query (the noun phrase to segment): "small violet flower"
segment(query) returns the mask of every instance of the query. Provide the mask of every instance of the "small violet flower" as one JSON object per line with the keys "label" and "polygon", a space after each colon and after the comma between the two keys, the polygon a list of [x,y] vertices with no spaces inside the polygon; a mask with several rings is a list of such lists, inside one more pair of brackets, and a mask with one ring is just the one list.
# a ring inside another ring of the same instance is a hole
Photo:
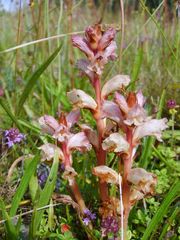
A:
{"label": "small violet flower", "polygon": [[173,99],[169,99],[167,102],[167,107],[168,109],[172,109],[176,107],[176,101]]}
{"label": "small violet flower", "polygon": [[12,128],[8,130],[5,130],[4,134],[6,145],[7,143],[8,148],[10,148],[17,143],[18,143],[22,142],[25,138],[25,135],[19,132],[20,131],[16,128]]}
{"label": "small violet flower", "polygon": [[83,218],[83,223],[86,225],[88,225],[90,222],[91,221],[96,219],[96,214],[91,212],[89,209],[86,209],[84,210],[85,218]]}
{"label": "small violet flower", "polygon": [[[50,171],[50,170],[49,166],[43,163],[39,164],[39,165],[37,169],[37,174],[38,182],[41,188],[42,189],[43,189],[45,185],[49,175]],[[58,173],[58,176],[56,182],[55,188],[55,192],[58,192],[61,184],[60,178],[58,177],[60,177]]]}

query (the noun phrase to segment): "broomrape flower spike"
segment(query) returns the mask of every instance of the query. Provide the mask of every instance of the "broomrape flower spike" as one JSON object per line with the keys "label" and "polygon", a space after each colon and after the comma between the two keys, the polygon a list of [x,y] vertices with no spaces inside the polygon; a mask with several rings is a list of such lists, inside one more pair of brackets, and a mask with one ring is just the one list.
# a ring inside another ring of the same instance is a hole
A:
{"label": "broomrape flower spike", "polygon": [[[51,116],[46,115],[40,118],[39,122],[43,132],[52,136],[57,144],[47,143],[41,146],[42,156],[42,161],[51,161],[55,152],[57,152],[64,170],[62,176],[67,182],[75,200],[79,207],[81,216],[84,224],[88,227],[92,228],[92,221],[97,217],[86,206],[76,181],[78,177],[78,172],[73,166],[74,159],[72,154],[75,150],[81,152],[90,151],[92,145],[96,158],[96,163],[91,172],[98,177],[99,183],[100,205],[99,212],[101,219],[102,238],[111,234],[116,240],[118,231],[123,228],[121,232],[124,240],[127,240],[127,235],[128,219],[130,211],[137,201],[154,194],[157,181],[157,177],[153,174],[141,168],[133,168],[133,163],[136,157],[138,148],[143,138],[149,136],[154,136],[161,142],[162,133],[167,127],[167,119],[154,119],[146,113],[145,106],[146,100],[141,91],[133,92],[128,92],[125,88],[130,84],[130,77],[126,75],[117,75],[113,77],[102,86],[101,79],[104,67],[109,61],[115,60],[116,55],[115,51],[117,47],[115,41],[115,37],[116,31],[112,28],[103,31],[100,25],[96,25],[87,27],[84,36],[72,35],[72,44],[84,53],[86,58],[78,61],[77,66],[89,79],[94,89],[95,99],[80,89],[74,89],[67,93],[67,96],[74,109],[68,114],[62,112],[57,120]],[[89,110],[96,124],[96,130],[86,124],[77,124],[80,118],[80,109],[84,109]],[[115,157],[115,162],[121,160],[122,166],[121,172],[117,172],[117,169],[113,169],[107,166],[108,152],[114,153]],[[116,191],[115,196],[110,196],[109,189],[110,185],[115,185],[115,189],[121,186],[120,192]],[[73,127],[76,123],[76,128]]]}
{"label": "broomrape flower spike", "polygon": [[73,46],[74,46],[78,48],[87,56],[88,60],[84,61],[84,60],[78,63],[79,67],[90,79],[92,84],[94,84],[94,79],[95,75],[101,75],[105,64],[107,64],[109,60],[114,60],[116,57],[115,51],[117,47],[115,41],[114,42],[116,32],[114,28],[109,28],[107,31],[103,32],[100,25],[96,24],[97,25],[91,26],[86,28],[84,37],[76,35],[72,36],[72,40]]}

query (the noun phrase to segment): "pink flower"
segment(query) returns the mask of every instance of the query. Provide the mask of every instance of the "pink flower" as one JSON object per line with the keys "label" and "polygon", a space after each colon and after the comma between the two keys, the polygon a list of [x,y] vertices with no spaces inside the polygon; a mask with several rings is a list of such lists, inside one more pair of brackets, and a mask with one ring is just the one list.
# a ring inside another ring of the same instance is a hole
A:
{"label": "pink flower", "polygon": [[73,45],[74,46],[78,48],[84,53],[85,53],[88,58],[89,62],[88,65],[83,63],[83,66],[81,60],[80,68],[90,79],[92,82],[92,75],[94,74],[101,75],[105,64],[110,60],[114,60],[116,57],[115,51],[117,47],[115,42],[114,40],[116,32],[114,28],[109,28],[107,31],[103,32],[100,25],[96,24],[97,25],[87,27],[85,31],[85,37],[78,36],[76,35],[72,37],[72,41]]}
{"label": "pink flower", "polygon": [[161,137],[162,135],[162,133],[160,133],[168,127],[166,123],[167,123],[167,119],[165,118],[161,119],[151,119],[146,122],[143,123],[134,130],[133,137],[133,142],[135,143],[139,141],[139,139],[140,139],[146,136],[154,136],[158,139],[156,140],[162,141]]}
{"label": "pink flower", "polygon": [[72,157],[71,155],[74,150],[77,150],[82,152],[84,151],[88,151],[91,149],[91,145],[85,133],[84,132],[74,133],[71,130],[71,129],[75,123],[79,120],[80,115],[80,111],[78,110],[74,110],[67,114],[61,113],[60,117],[59,118],[59,124],[53,117],[49,116],[45,116],[40,118],[40,122],[43,129],[47,132],[51,134],[58,142],[61,148],[60,148],[53,144],[48,143],[41,146],[40,148],[42,151],[42,156],[43,154],[42,160],[51,160],[54,156],[56,152],[61,160],[65,163],[66,166],[70,166],[72,163]]}
{"label": "pink flower", "polygon": [[117,104],[111,101],[106,100],[106,101],[103,102],[102,109],[102,113],[101,117],[104,118],[108,118],[118,123],[120,123],[122,120],[122,115]]}
{"label": "pink flower", "polygon": [[117,133],[112,133],[109,137],[104,140],[102,145],[103,149],[110,152],[114,152],[118,153],[125,152],[125,153],[128,152],[129,147],[129,143],[126,140],[121,134]]}
{"label": "pink flower", "polygon": [[176,107],[176,101],[173,99],[169,99],[167,102],[167,108],[172,109]]}
{"label": "pink flower", "polygon": [[49,161],[53,159],[56,153],[58,154],[59,159],[64,160],[64,155],[62,151],[59,147],[55,145],[50,143],[45,143],[47,144],[44,144],[38,148],[42,151],[42,156],[41,161],[47,161],[45,160]]}
{"label": "pink flower", "polygon": [[53,134],[55,131],[59,126],[59,124],[56,119],[55,120],[52,116],[46,115],[40,118],[39,119],[39,123],[41,128],[44,133],[49,133],[47,134],[53,135]]}
{"label": "pink flower", "polygon": [[97,105],[96,101],[93,98],[83,91],[79,89],[73,89],[73,90],[67,93],[67,96],[69,100],[74,106],[74,107],[81,108],[88,108],[94,110],[96,109]]}
{"label": "pink flower", "polygon": [[82,36],[75,35],[73,37],[72,35],[72,40],[73,46],[77,47],[78,48],[83,52],[85,53],[89,60],[90,58],[90,60],[93,59],[94,55],[93,51],[90,49],[87,43],[87,40],[81,37]]}
{"label": "pink flower", "polygon": [[88,152],[91,148],[91,143],[90,145],[89,141],[84,132],[79,132],[79,133],[72,135],[69,139],[67,145],[67,149],[70,151],[76,150],[81,151],[85,151],[87,150]]}
{"label": "pink flower", "polygon": [[130,84],[130,80],[129,76],[125,75],[117,75],[115,76],[111,79],[105,83],[102,89],[101,94],[102,98],[106,98],[109,94],[111,94],[116,91],[122,90],[124,86],[125,87],[128,86],[129,82]]}
{"label": "pink flower", "polygon": [[98,47],[99,50],[103,50],[109,46],[111,44],[112,40],[114,40],[116,33],[115,29],[113,28],[109,28],[102,36],[99,42]]}
{"label": "pink flower", "polygon": [[140,91],[135,94],[131,93],[128,95],[127,99],[122,95],[118,93],[115,94],[115,100],[119,106],[121,110],[124,114],[124,122],[125,124],[130,126],[134,125],[136,126],[141,125],[141,124],[149,119],[145,110],[143,107],[145,102],[145,99],[141,91]]}
{"label": "pink flower", "polygon": [[87,137],[92,146],[96,149],[98,149],[99,144],[98,139],[97,132],[92,129],[92,128],[85,124],[81,124],[83,125],[80,125],[80,127],[83,131]]}
{"label": "pink flower", "polygon": [[[135,186],[137,190],[145,194],[146,195],[151,194],[151,196],[154,192],[155,187],[157,183],[157,178],[155,174],[148,172],[145,169],[141,168],[133,168],[135,169],[131,169],[128,175],[127,180]],[[139,197],[139,194],[138,195]]]}
{"label": "pink flower", "polygon": [[91,48],[91,49],[95,51],[98,47],[99,42],[102,37],[102,35],[101,26],[97,24],[93,25],[95,26],[90,26],[85,29],[85,33],[86,39],[89,44],[89,45]]}

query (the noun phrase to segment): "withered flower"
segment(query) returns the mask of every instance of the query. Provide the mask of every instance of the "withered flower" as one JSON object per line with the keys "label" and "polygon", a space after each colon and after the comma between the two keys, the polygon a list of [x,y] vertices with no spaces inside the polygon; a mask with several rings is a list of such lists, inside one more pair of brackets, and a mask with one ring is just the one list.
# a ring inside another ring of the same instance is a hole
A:
{"label": "withered flower", "polygon": [[145,169],[141,168],[133,168],[135,169],[131,169],[127,177],[127,180],[136,187],[136,189],[140,191],[146,195],[150,194],[151,196],[154,192],[154,190],[157,183],[157,178],[155,174],[148,172]]}
{"label": "withered flower", "polygon": [[75,171],[73,167],[67,166],[66,165],[65,170],[62,176],[65,180],[68,180],[70,186],[73,184],[75,176],[77,176],[77,172]]}
{"label": "withered flower", "polygon": [[105,182],[114,184],[118,184],[119,177],[117,172],[113,170],[114,169],[108,167],[104,165],[102,165],[100,166],[94,167],[92,171],[93,174],[99,177],[101,182]]}
{"label": "withered flower", "polygon": [[75,89],[67,93],[67,96],[69,100],[74,107],[81,108],[88,108],[94,110],[96,109],[97,105],[96,101],[93,98],[83,91],[79,89]]}
{"label": "withered flower", "polygon": [[129,144],[123,136],[119,133],[112,133],[109,137],[104,140],[102,145],[103,149],[110,152],[114,152],[119,153],[123,152],[127,153],[129,148]]}
{"label": "withered flower", "polygon": [[59,147],[55,145],[50,143],[45,143],[47,144],[44,144],[38,148],[41,150],[42,154],[41,162],[42,161],[47,161],[45,160],[49,161],[53,159],[55,155],[56,152],[57,154],[59,158],[59,159],[64,160],[64,156],[62,151]]}

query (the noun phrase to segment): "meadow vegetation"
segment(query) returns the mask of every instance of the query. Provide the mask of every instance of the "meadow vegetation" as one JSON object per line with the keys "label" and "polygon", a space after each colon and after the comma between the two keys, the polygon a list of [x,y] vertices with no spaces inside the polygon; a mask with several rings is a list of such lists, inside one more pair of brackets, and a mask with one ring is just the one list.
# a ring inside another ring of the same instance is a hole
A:
{"label": "meadow vegetation", "polygon": [[[122,26],[122,11],[118,1],[61,1],[39,1],[19,2],[16,11],[8,12],[1,9],[0,74],[0,239],[59,239],[63,240],[88,239],[120,239],[143,240],[180,239],[179,216],[180,178],[180,167],[179,160],[180,148],[178,144],[180,140],[179,120],[180,56],[180,19],[176,15],[176,4],[171,1],[158,1],[154,4],[141,0],[136,5],[134,1],[124,1],[125,22]],[[89,49],[82,47],[82,36],[85,36]],[[134,176],[142,176],[143,180],[134,180]],[[137,191],[134,198],[127,193]],[[135,118],[133,108],[139,109]],[[101,40],[106,33],[107,40]],[[122,38],[123,26],[125,36]],[[143,123],[145,128],[140,132]],[[131,109],[133,117],[129,117]],[[132,163],[126,167],[127,161]],[[107,48],[111,45],[111,51]]]}

